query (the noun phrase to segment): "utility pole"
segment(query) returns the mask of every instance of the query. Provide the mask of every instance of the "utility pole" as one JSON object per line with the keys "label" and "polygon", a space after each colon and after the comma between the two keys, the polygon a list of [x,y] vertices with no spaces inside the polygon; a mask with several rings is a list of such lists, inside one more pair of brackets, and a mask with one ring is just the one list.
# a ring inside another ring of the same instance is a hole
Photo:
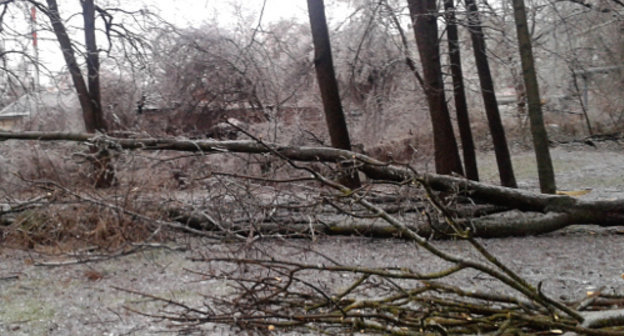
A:
{"label": "utility pole", "polygon": [[40,91],[40,79],[39,58],[38,41],[36,21],[36,7],[32,6],[30,9],[30,23],[32,40],[34,55],[34,66],[35,72],[34,83],[34,87],[35,91]]}

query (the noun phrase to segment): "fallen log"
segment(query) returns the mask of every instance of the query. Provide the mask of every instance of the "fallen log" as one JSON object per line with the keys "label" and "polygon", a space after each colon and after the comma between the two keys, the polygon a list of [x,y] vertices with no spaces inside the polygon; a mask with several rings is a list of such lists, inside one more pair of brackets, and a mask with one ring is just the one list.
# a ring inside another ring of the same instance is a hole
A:
{"label": "fallen log", "polygon": [[[228,232],[244,235],[254,234],[263,235],[276,235],[305,238],[316,235],[366,236],[381,238],[404,238],[400,230],[379,218],[357,218],[344,214],[328,214],[311,217],[307,216],[284,216],[280,217],[272,216],[252,224],[244,220],[236,220],[223,223],[215,221],[204,212],[194,210],[170,209],[170,220],[179,222],[193,229],[199,230],[221,232]],[[458,224],[472,229],[474,237],[487,238],[518,237],[545,234],[560,230],[576,223],[571,218],[569,214],[561,213],[548,213],[522,212],[516,211],[503,214],[490,215],[478,218],[454,220]],[[415,213],[400,217],[409,229],[421,236],[436,239],[446,239],[454,236],[454,231],[442,220],[437,221],[433,224],[423,217]],[[600,225],[605,228],[611,225]]]}
{"label": "fallen log", "polygon": [[421,183],[436,191],[450,192],[464,195],[478,202],[502,206],[521,211],[542,214],[528,218],[508,218],[486,217],[471,221],[477,236],[495,236],[537,234],[553,231],[572,224],[594,224],[604,226],[624,225],[624,200],[610,200],[588,201],[564,195],[546,195],[523,190],[503,187],[472,181],[459,177],[423,173],[419,173],[409,167],[389,164],[359,153],[327,147],[289,146],[254,141],[236,140],[227,141],[160,138],[116,138],[99,134],[34,132],[15,133],[9,132],[0,132],[0,141],[8,140],[67,141],[79,142],[96,146],[105,146],[112,149],[139,150],[153,151],[158,150],[197,152],[206,154],[230,152],[258,154],[277,154],[288,160],[306,162],[355,162],[354,166],[372,179],[405,183],[411,181]]}

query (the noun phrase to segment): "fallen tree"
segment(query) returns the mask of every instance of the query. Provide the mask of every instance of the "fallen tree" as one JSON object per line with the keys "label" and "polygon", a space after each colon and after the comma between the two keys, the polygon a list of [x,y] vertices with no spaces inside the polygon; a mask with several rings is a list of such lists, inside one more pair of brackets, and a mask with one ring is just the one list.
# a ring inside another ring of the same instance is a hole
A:
{"label": "fallen tree", "polygon": [[[464,196],[479,204],[489,204],[502,207],[513,212],[480,215],[475,211],[462,216],[453,216],[459,225],[470,225],[477,237],[494,237],[532,235],[554,231],[573,224],[593,224],[603,226],[616,226],[624,224],[624,200],[610,200],[588,201],[564,195],[546,195],[523,190],[503,187],[472,181],[459,177],[420,173],[408,166],[385,163],[363,154],[327,147],[286,146],[253,140],[247,141],[236,140],[230,141],[153,138],[119,138],[102,135],[74,133],[27,132],[23,133],[0,132],[0,140],[72,141],[95,146],[103,150],[181,151],[206,154],[228,153],[272,154],[294,162],[320,162],[341,163],[348,162],[372,180],[404,184],[417,183],[425,186],[434,192],[441,192]],[[384,236],[395,236],[399,232],[383,223],[369,223],[359,221],[348,224],[340,218],[315,225],[312,229],[331,234],[368,234]],[[208,216],[202,216],[198,209],[181,209],[171,209],[172,216],[182,222],[207,229],[224,229],[222,222],[219,226]],[[296,221],[288,220],[289,226],[275,226],[280,222],[275,217],[265,225],[267,231],[275,232],[285,228],[292,232],[300,232]],[[413,229],[423,235],[430,235],[432,228],[431,223],[414,220]],[[306,231],[310,229],[309,223],[302,223]],[[227,228],[237,230],[236,225]]]}
{"label": "fallen tree", "polygon": [[[211,205],[212,200],[200,206],[175,204],[165,209],[168,218],[158,220],[137,211],[147,208],[138,200],[130,209],[126,203],[103,199],[106,193],[98,193],[99,198],[49,181],[33,182],[51,193],[47,197],[2,207],[3,213],[15,213],[51,202],[70,204],[89,204],[127,216],[131,220],[151,223],[155,234],[164,226],[197,234],[213,231],[228,232],[248,245],[255,240],[254,234],[288,234],[312,236],[319,232],[334,234],[368,234],[380,236],[400,236],[445,262],[427,271],[394,266],[374,267],[342,265],[327,257],[320,263],[265,258],[197,256],[194,261],[210,263],[206,270],[194,271],[197,275],[232,288],[220,297],[206,297],[211,302],[204,307],[196,308],[174,300],[118,288],[160,302],[168,308],[151,313],[127,307],[131,311],[161,319],[170,320],[185,328],[207,323],[219,323],[263,333],[277,329],[296,330],[304,328],[342,333],[370,333],[404,335],[433,334],[554,334],[567,332],[586,335],[622,335],[622,310],[587,312],[587,308],[600,309],[599,302],[610,302],[610,307],[620,307],[619,296],[612,298],[599,293],[579,303],[553,300],[537,286],[530,284],[490,253],[475,237],[484,237],[541,233],[584,222],[606,226],[617,225],[623,214],[622,201],[583,201],[567,196],[544,195],[468,181],[460,178],[420,173],[406,165],[391,165],[361,154],[328,148],[283,146],[256,141],[231,141],[160,139],[126,139],[82,134],[38,133],[14,134],[0,132],[0,139],[13,139],[81,142],[105,150],[170,150],[205,154],[218,153],[272,154],[293,167],[299,174],[295,178],[283,179],[290,187],[268,203],[251,194],[222,194],[221,203]],[[370,185],[353,191],[345,187],[315,170],[319,165],[302,163],[326,162],[341,163],[346,161],[359,170],[385,187],[386,193],[377,193]],[[465,271],[477,272],[497,280],[500,287],[507,289],[505,296],[491,290],[469,290],[453,283],[452,276]],[[449,236],[465,241],[477,251],[478,257],[446,251],[427,238],[434,235]],[[306,203],[297,194],[302,190],[317,191]],[[253,176],[230,176],[227,183],[237,179],[254,180]],[[318,284],[319,273],[329,273],[329,280]],[[246,208],[256,202],[256,209]],[[145,206],[160,205],[153,201]],[[212,179],[220,173],[210,173]],[[242,193],[250,191],[243,186]]]}

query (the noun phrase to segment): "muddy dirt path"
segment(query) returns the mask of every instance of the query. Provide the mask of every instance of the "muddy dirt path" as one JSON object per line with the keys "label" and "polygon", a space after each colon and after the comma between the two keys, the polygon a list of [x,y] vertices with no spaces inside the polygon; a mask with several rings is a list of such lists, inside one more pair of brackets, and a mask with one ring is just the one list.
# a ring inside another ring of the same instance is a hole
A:
{"label": "muddy dirt path", "polygon": [[[209,302],[200,294],[211,295],[228,292],[229,288],[225,280],[208,280],[187,270],[208,271],[214,265],[190,261],[190,257],[201,255],[215,256],[228,255],[252,257],[267,256],[313,263],[321,260],[312,250],[320,251],[342,263],[371,266],[400,266],[425,271],[443,266],[442,262],[404,241],[357,238],[324,238],[313,242],[307,240],[285,241],[276,240],[255,242],[252,246],[233,244],[217,244],[213,241],[186,237],[167,246],[182,246],[184,250],[164,248],[146,248],[143,252],[99,262],[55,267],[36,266],[40,261],[50,261],[50,257],[12,249],[0,248],[0,335],[178,335],[187,334],[233,335],[238,333],[227,328],[209,325],[190,330],[181,330],[171,323],[137,315],[128,311],[126,307],[156,313],[165,307],[147,299],[114,288],[119,287],[173,299],[198,307]],[[624,227],[604,229],[582,226],[538,237],[495,239],[484,241],[489,250],[534,284],[542,281],[544,292],[554,298],[573,300],[583,297],[586,291],[599,288],[606,292],[624,294]],[[552,150],[559,188],[570,190],[591,188],[592,192],[582,197],[590,198],[624,198],[624,151],[618,147],[592,149],[579,146],[562,146]],[[537,189],[533,153],[518,153],[513,156],[517,177],[523,188]],[[506,288],[477,272],[463,272],[449,281],[470,288],[491,289],[504,292]],[[479,157],[482,180],[496,181],[496,170],[491,152]],[[464,243],[444,241],[435,243],[449,252],[475,255]],[[332,283],[331,279],[320,278],[316,281]],[[68,261],[71,257],[64,257],[55,261]]]}

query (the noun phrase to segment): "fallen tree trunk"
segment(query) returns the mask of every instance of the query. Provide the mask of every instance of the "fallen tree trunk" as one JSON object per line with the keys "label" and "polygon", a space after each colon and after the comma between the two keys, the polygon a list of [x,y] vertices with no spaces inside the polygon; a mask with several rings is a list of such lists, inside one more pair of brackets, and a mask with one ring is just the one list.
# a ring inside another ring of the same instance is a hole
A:
{"label": "fallen tree trunk", "polygon": [[[472,220],[470,225],[474,227],[475,235],[485,237],[538,234],[553,231],[572,224],[594,224],[604,226],[624,225],[624,200],[586,201],[564,195],[548,195],[522,190],[491,185],[451,176],[419,173],[409,167],[388,164],[365,155],[345,150],[325,147],[290,146],[238,140],[232,141],[164,139],[146,138],[140,139],[117,138],[101,135],[73,133],[27,132],[23,133],[0,132],[0,141],[12,139],[23,140],[54,141],[70,141],[111,148],[131,150],[166,150],[204,153],[205,154],[230,152],[260,154],[273,153],[291,161],[314,162],[341,162],[350,161],[356,163],[355,167],[372,179],[398,182],[417,181],[436,191],[450,192],[464,195],[478,202],[503,206],[521,211],[539,213],[530,217],[519,216],[510,218],[486,217]],[[359,232],[361,227],[353,230]]]}
{"label": "fallen tree trunk", "polygon": [[[296,237],[310,237],[316,234],[354,236],[367,236],[379,238],[404,238],[401,231],[379,218],[357,218],[344,214],[329,214],[319,215],[312,218],[308,216],[272,216],[264,219],[260,222],[250,225],[249,221],[235,220],[224,223],[218,222],[204,212],[190,210],[170,209],[171,220],[177,221],[197,230],[228,232],[246,236],[250,233],[262,235],[277,235]],[[531,213],[514,213],[513,216],[488,216],[474,219],[456,220],[463,226],[470,226],[474,232],[473,236],[482,238],[515,237],[543,234],[556,231],[572,224],[568,214],[552,213],[545,214]],[[442,221],[433,224],[417,214],[400,217],[406,224],[407,228],[423,237],[440,238],[448,238],[454,234],[452,228]]]}
{"label": "fallen tree trunk", "polygon": [[[263,236],[275,235],[302,238],[307,238],[316,235],[366,236],[380,238],[404,238],[402,231],[378,217],[368,218],[354,216],[329,209],[297,214],[289,213],[285,210],[263,217],[250,218],[232,213],[233,218],[221,222],[207,209],[172,207],[167,209],[168,221],[181,223],[173,228],[193,232],[215,232],[216,236],[232,234],[240,236],[258,235]],[[496,213],[475,218],[467,213],[465,219],[458,218],[454,221],[464,227],[471,227],[475,237],[487,238],[535,235],[552,232],[570,225],[569,215],[558,213],[523,213],[517,212]],[[438,238],[447,238],[453,236],[454,230],[441,219],[433,221],[421,215],[421,211],[411,211],[398,217],[412,231],[423,237]],[[0,212],[0,227],[12,225],[23,211],[41,209],[55,205],[52,203],[38,202],[27,207],[20,204],[11,205],[5,204]],[[116,207],[115,203],[98,202],[98,205]]]}

